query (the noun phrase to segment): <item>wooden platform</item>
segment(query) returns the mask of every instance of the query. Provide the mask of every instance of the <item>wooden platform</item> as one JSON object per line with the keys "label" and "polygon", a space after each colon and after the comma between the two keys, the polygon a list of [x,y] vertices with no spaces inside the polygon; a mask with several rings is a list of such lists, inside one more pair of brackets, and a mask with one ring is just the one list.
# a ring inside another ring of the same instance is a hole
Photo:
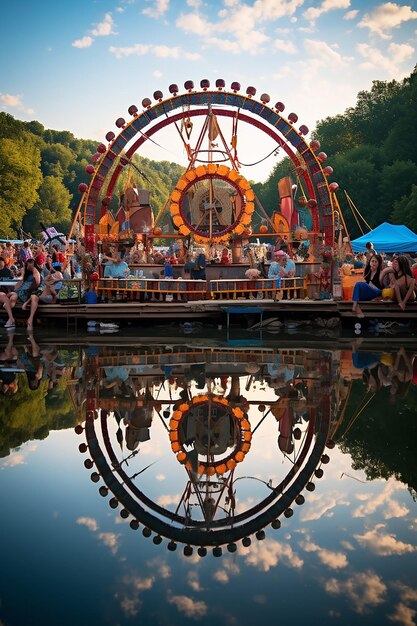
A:
{"label": "wooden platform", "polygon": [[[68,325],[79,320],[165,320],[178,321],[217,318],[225,318],[224,308],[229,304],[226,300],[197,300],[189,302],[124,302],[89,304],[84,303],[52,304],[39,305],[37,315],[40,319],[60,321]],[[274,316],[283,320],[292,318],[309,320],[318,317],[339,317],[342,321],[351,322],[357,318],[352,312],[352,302],[346,301],[296,299],[276,301],[271,299],[252,300],[248,299],[238,299],[230,302],[233,307],[262,307],[265,318]],[[367,319],[407,321],[417,319],[417,303],[408,304],[404,312],[393,302],[374,302],[360,303]],[[17,306],[15,312],[16,319],[27,318],[27,313],[21,312]],[[0,316],[4,318],[5,310],[0,308]]]}

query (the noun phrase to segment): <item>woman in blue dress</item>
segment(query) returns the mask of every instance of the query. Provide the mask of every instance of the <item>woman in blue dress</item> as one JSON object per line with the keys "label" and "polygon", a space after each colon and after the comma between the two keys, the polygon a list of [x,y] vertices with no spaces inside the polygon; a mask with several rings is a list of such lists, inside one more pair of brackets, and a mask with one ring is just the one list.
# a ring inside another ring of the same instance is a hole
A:
{"label": "woman in blue dress", "polygon": [[359,301],[370,301],[382,295],[381,273],[383,268],[383,261],[381,255],[375,254],[369,260],[365,267],[364,274],[364,281],[358,282],[355,284],[352,297],[353,303],[352,311],[356,314],[357,317],[362,318],[365,316],[359,304]]}

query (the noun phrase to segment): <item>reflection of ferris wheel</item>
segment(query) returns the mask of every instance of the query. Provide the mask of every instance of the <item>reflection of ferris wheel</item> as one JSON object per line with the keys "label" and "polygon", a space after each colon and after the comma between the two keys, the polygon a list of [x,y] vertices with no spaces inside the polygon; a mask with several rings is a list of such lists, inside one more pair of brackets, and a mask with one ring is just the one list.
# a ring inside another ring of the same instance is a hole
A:
{"label": "reflection of ferris wheel", "polygon": [[[259,101],[255,99],[256,89],[248,86],[244,95],[239,93],[240,83],[232,83],[230,92],[226,90],[224,80],[218,79],[213,90],[208,80],[200,81],[201,91],[195,90],[193,81],[184,82],[185,93],[180,94],[178,86],[173,84],[169,88],[170,96],[166,99],[159,90],[154,93],[155,104],[148,98],[142,99],[142,111],[135,105],[129,106],[130,121],[118,117],[116,123],[118,134],[110,130],[106,135],[107,144],[100,144],[91,164],[85,169],[92,178],[89,185],[81,184],[84,226],[91,229],[98,221],[103,202],[112,197],[118,177],[135,154],[148,142],[158,143],[159,133],[168,127],[175,128],[180,143],[185,148],[189,164],[153,225],[155,236],[160,235],[163,213],[169,211],[175,229],[183,236],[191,234],[215,241],[234,234],[243,234],[251,221],[254,210],[261,210],[249,183],[240,173],[240,166],[237,150],[239,134],[248,125],[272,139],[275,152],[279,147],[289,156],[299,177],[306,189],[306,201],[312,213],[314,231],[323,232],[329,245],[333,242],[333,193],[337,188],[337,183],[327,183],[333,168],[323,165],[327,157],[316,140],[307,142],[308,128],[304,125],[295,127],[299,117],[291,112],[286,119],[283,114],[285,107],[280,101],[271,107],[269,94],[262,94]],[[231,125],[231,132],[225,130],[226,119]],[[197,120],[202,122],[197,131]]]}
{"label": "reflection of ferris wheel", "polygon": [[[246,547],[251,543],[251,534],[260,540],[264,538],[267,525],[277,530],[281,525],[281,517],[292,517],[292,504],[302,505],[304,501],[303,490],[314,491],[314,479],[323,476],[322,465],[330,460],[324,449],[333,445],[330,439],[331,408],[327,397],[323,397],[320,406],[311,409],[306,422],[295,437],[293,448],[280,444],[288,462],[284,471],[280,470],[277,480],[264,481],[252,476],[246,476],[245,466],[253,451],[253,444],[269,419],[274,425],[282,416],[283,407],[252,401],[255,416],[249,417],[247,401],[241,399],[237,402],[213,390],[193,397],[182,398],[166,403],[162,416],[151,400],[148,407],[156,413],[164,425],[166,446],[173,462],[172,469],[184,486],[176,496],[174,510],[164,505],[149,492],[149,483],[142,481],[143,474],[150,465],[135,465],[138,461],[136,449],[120,456],[120,426],[116,432],[110,411],[96,409],[91,397],[87,402],[85,425],[76,427],[78,434],[85,432],[86,442],[80,445],[80,452],[89,452],[90,457],[84,463],[87,468],[94,470],[90,478],[95,482],[104,481],[98,490],[103,497],[110,496],[109,505],[113,508],[120,508],[120,515],[129,520],[132,530],[141,527],[144,537],[152,537],[156,545],[168,539],[167,548],[174,551],[179,543],[184,545],[184,554],[190,555],[195,545],[201,557],[205,555],[209,546],[218,557],[225,545],[230,553],[236,550],[238,540]],[[240,487],[253,480],[263,484],[254,500],[243,506]]]}

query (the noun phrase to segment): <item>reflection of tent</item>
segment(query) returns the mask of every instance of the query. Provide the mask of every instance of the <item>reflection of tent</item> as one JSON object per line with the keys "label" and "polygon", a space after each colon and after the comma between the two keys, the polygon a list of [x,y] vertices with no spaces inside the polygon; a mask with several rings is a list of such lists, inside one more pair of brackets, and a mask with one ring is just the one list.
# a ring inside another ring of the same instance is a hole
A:
{"label": "reflection of tent", "polygon": [[372,242],[377,252],[398,253],[413,252],[417,252],[417,235],[404,225],[395,225],[385,222],[373,230],[351,242],[352,248],[354,252],[361,252],[366,250],[365,245],[368,241]]}

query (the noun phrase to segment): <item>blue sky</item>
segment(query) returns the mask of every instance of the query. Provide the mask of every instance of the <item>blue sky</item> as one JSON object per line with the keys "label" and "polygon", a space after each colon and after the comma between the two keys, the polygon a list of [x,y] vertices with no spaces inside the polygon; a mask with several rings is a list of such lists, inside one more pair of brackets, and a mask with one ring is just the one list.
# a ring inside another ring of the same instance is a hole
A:
{"label": "blue sky", "polygon": [[[75,0],[68,2],[22,0],[2,3],[2,23],[0,85],[0,108],[23,120],[37,119],[48,128],[72,131],[77,137],[103,140],[106,132],[115,129],[114,122],[119,116],[127,117],[127,108],[160,89],[167,95],[170,83],[177,83],[182,88],[185,80],[192,79],[197,86],[202,78],[208,78],[214,85],[216,78],[224,78],[228,87],[232,81],[241,82],[243,92],[249,84],[255,86],[258,94],[269,92],[272,104],[279,100],[286,104],[286,112],[295,111],[299,117],[299,124],[305,124],[312,130],[318,120],[339,113],[354,105],[358,91],[371,88],[372,80],[400,80],[411,72],[417,61],[417,1],[386,2],[359,0],[175,0]],[[181,162],[184,155],[173,146],[162,154],[150,151],[147,156]],[[262,181],[275,164],[269,160],[256,170],[254,177]],[[243,153],[242,161],[252,158]]]}

